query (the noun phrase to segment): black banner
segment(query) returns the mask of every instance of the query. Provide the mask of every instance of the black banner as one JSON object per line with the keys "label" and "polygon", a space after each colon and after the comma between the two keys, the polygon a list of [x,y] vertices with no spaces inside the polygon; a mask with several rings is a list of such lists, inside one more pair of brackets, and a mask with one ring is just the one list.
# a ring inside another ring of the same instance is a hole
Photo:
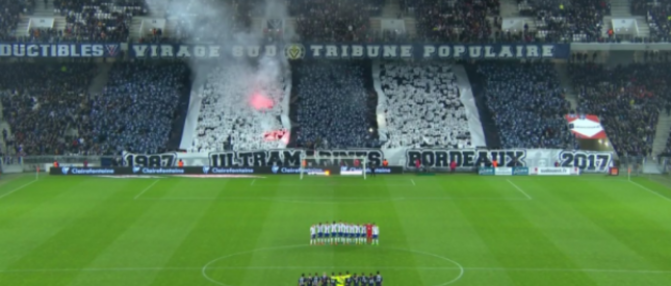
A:
{"label": "black banner", "polygon": [[492,160],[497,160],[500,167],[507,167],[526,166],[526,150],[437,150],[428,149],[424,150],[408,150],[406,153],[406,167],[415,168],[415,162],[418,158],[424,168],[449,168],[450,162],[454,161],[459,169],[465,169],[474,170],[479,167],[492,167]]}

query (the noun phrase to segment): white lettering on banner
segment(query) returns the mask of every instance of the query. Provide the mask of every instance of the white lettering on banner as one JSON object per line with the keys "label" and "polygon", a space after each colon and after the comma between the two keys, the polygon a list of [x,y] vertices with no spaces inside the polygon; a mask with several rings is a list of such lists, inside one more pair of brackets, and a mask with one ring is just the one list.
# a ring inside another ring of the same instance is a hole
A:
{"label": "white lettering on banner", "polygon": [[108,51],[107,56],[113,57],[116,56],[119,51],[119,44],[0,44],[0,57],[85,57],[101,57],[106,56],[105,51]]}
{"label": "white lettering on banner", "polygon": [[217,152],[209,154],[211,166],[234,167],[254,167],[277,166],[300,166],[301,155],[315,158],[308,161],[308,165],[316,164],[317,165],[330,165],[339,164],[340,158],[357,156],[360,157],[366,157],[368,162],[381,167],[383,154],[380,150],[320,150],[312,152],[295,149],[285,149],[283,150],[255,151],[243,151]]}
{"label": "white lettering on banner", "polygon": [[494,169],[494,175],[499,176],[512,176],[513,174],[513,168],[509,167],[499,167]]}
{"label": "white lettering on banner", "polygon": [[537,167],[530,170],[530,175],[537,175],[541,176],[546,175],[554,176],[575,175],[580,175],[580,169],[578,168],[572,168],[552,167]]}
{"label": "white lettering on banner", "polygon": [[[578,168],[579,172],[598,173],[607,173],[613,158],[612,154],[608,152],[568,151],[557,149],[477,150],[424,149],[395,148],[383,150],[368,149],[364,150],[321,150],[313,152],[307,152],[307,156],[318,158],[310,163],[321,164],[338,162],[340,157],[366,156],[368,162],[381,167],[382,160],[387,159],[390,166],[401,166],[407,168],[414,168],[415,159],[420,159],[425,167],[436,168],[449,168],[450,161],[455,161],[459,169],[474,170],[481,166],[490,167],[493,159],[497,159],[499,167],[529,167],[532,173],[534,168],[549,167],[554,168],[554,163],[559,163],[561,168],[572,169]],[[156,167],[176,166],[180,159],[184,162],[184,166],[241,167],[284,166],[299,166],[301,157],[305,150],[293,149],[281,149],[277,150],[240,151],[203,153],[171,153],[147,155],[141,154],[124,153],[124,163],[129,166]]]}
{"label": "white lettering on banner", "polygon": [[[276,45],[234,45],[227,47],[229,55],[235,58],[257,58],[263,56],[275,56],[279,54],[289,55],[289,60],[296,60],[306,58],[323,58],[334,59],[355,57],[378,58],[477,58],[493,59],[498,58],[544,58],[563,57],[567,56],[570,49],[567,45],[557,45],[553,44],[539,45],[426,45],[415,44],[387,45],[374,44],[360,45],[330,44],[310,44],[307,49],[301,43],[290,43],[284,47],[284,53],[278,53],[278,50],[283,48]],[[215,45],[132,44],[130,48],[134,57],[178,57],[217,58],[221,56],[220,50],[223,46]],[[12,54],[12,50],[0,45],[0,56],[5,56],[17,53],[21,55],[25,54],[25,48],[21,48]],[[74,49],[66,53],[73,56],[78,56],[79,49]]]}

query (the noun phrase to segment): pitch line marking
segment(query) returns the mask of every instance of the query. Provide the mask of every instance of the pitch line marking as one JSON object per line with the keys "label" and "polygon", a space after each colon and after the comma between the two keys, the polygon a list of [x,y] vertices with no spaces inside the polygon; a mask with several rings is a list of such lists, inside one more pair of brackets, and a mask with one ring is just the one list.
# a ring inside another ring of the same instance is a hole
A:
{"label": "pitch line marking", "polygon": [[16,188],[12,190],[1,195],[0,194],[0,199],[1,199],[12,194],[13,193],[18,191],[38,181],[36,179],[34,180]]}
{"label": "pitch line marking", "polygon": [[164,197],[162,198],[142,198],[139,200],[166,201],[220,201],[224,202],[229,201],[259,201],[263,200],[270,201],[290,203],[323,204],[357,203],[375,203],[403,201],[458,201],[462,200],[485,201],[527,201],[530,199],[524,198],[500,198],[470,197],[459,198],[451,197],[400,197],[385,199],[372,199],[364,197],[340,197],[336,199],[332,198],[304,197],[288,197],[283,199],[279,199],[276,197],[232,197],[217,199],[219,198],[197,197]]}
{"label": "pitch line marking", "polygon": [[412,179],[409,180],[411,181],[413,186],[416,186],[415,181]]}
{"label": "pitch line marking", "polygon": [[[205,264],[202,268],[201,273],[204,278],[213,283],[222,286],[231,286],[210,277],[206,274],[208,269],[216,269],[209,266],[223,260],[229,259],[233,257],[246,254],[250,254],[262,251],[268,251],[284,249],[303,248],[314,247],[309,245],[302,244],[300,245],[293,245],[277,247],[263,248],[240,252],[231,254],[217,258]],[[381,246],[384,248],[400,251],[404,251],[433,257],[449,262],[455,265],[454,270],[459,270],[459,275],[451,280],[434,286],[445,286],[453,283],[461,279],[465,271],[463,266],[459,263],[446,257],[430,253],[400,248],[387,247]],[[329,269],[335,268],[333,266],[326,268]]]}
{"label": "pitch line marking", "polygon": [[155,180],[154,182],[144,189],[138,194],[134,197],[134,200],[136,200],[146,192],[150,189],[157,183],[159,182],[159,180]]}
{"label": "pitch line marking", "polygon": [[[488,272],[493,271],[510,272],[576,272],[599,273],[645,274],[671,274],[671,270],[630,269],[598,269],[558,268],[522,268],[490,267],[462,267],[466,271],[473,271]],[[37,273],[60,272],[115,272],[170,271],[202,271],[202,267],[100,267],[98,268],[54,268],[32,269],[1,269],[0,273]],[[321,267],[315,266],[250,266],[246,267],[243,266],[239,267],[208,267],[207,269],[235,270],[237,269],[244,270],[285,269],[289,270],[294,269],[331,269],[335,266],[325,266]],[[459,267],[409,267],[397,266],[383,267],[357,266],[356,268],[362,269],[409,270],[415,269],[422,270],[459,270]]]}
{"label": "pitch line marking", "polygon": [[253,186],[256,180],[257,179],[255,179],[251,181],[250,186]]}
{"label": "pitch line marking", "polygon": [[512,185],[514,187],[527,198],[527,199],[532,200],[532,197],[525,192],[525,191],[508,179],[505,180]]}
{"label": "pitch line marking", "polygon": [[636,185],[645,190],[662,198],[666,200],[671,202],[671,198],[670,198],[659,193],[644,186],[633,181],[628,181],[631,183]]}

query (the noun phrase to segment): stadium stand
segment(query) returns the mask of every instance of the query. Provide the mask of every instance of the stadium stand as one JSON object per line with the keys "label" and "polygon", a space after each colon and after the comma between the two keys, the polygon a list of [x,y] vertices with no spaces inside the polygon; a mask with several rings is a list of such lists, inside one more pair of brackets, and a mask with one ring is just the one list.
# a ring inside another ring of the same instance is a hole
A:
{"label": "stadium stand", "polygon": [[494,32],[494,29],[487,17],[491,17],[498,16],[500,7],[499,0],[472,1],[464,0],[449,1],[431,0],[421,0],[415,1],[408,0],[400,2],[403,10],[414,11],[417,22],[417,29],[427,41],[478,42],[487,41]]}
{"label": "stadium stand", "polygon": [[569,104],[563,97],[563,92],[560,87],[554,66],[550,63],[525,63],[492,62],[480,64],[477,69],[479,76],[484,77],[484,90],[487,107],[492,114],[503,148],[567,148],[572,149],[574,144],[574,137],[569,131],[564,117],[569,111]]}
{"label": "stadium stand", "polygon": [[47,64],[13,63],[10,68],[3,67],[0,72],[0,83],[2,95],[3,115],[10,125],[14,137],[13,144],[8,144],[20,154],[31,155],[77,153],[84,144],[76,138],[71,138],[62,135],[89,112],[89,100],[87,89],[96,69],[94,65],[86,64]]}
{"label": "stadium stand", "polygon": [[172,133],[173,121],[179,117],[180,109],[187,109],[185,105],[188,95],[190,75],[189,69],[186,63],[121,63],[114,65],[110,72],[109,81],[102,95],[93,100],[90,119],[81,122],[78,127],[80,135],[88,142],[93,142],[99,146],[95,153],[116,154],[122,150],[140,153],[158,153],[164,151],[169,140],[180,135]]}
{"label": "stadium stand", "polygon": [[0,40],[8,40],[13,38],[13,33],[17,26],[20,19],[20,15],[28,13],[32,10],[35,5],[34,0],[0,0]]}
{"label": "stadium stand", "polygon": [[[61,38],[70,39],[75,39],[87,41],[123,41],[127,40],[133,16],[138,15],[144,15],[148,13],[148,9],[144,0],[123,0],[119,1],[105,0],[54,0],[55,13],[65,17],[67,24],[64,32],[55,31]],[[42,34],[53,35],[54,32],[48,33],[42,32]]]}
{"label": "stadium stand", "polygon": [[360,1],[356,0],[325,0],[321,1],[305,0],[291,0],[289,3],[289,14],[296,16],[296,29],[302,40],[309,41],[321,41],[338,42],[371,40],[373,36],[372,32],[369,30],[370,26],[369,20],[371,16],[380,12],[385,0]]}
{"label": "stadium stand", "polygon": [[292,128],[297,145],[303,147],[328,148],[346,148],[369,147],[377,145],[376,138],[375,109],[377,102],[377,97],[372,88],[370,62],[353,62],[345,63],[323,62],[308,62],[298,65],[293,72],[299,82],[294,84],[295,96],[292,100],[294,104],[291,109],[297,110],[295,120],[298,124],[298,128]]}
{"label": "stadium stand", "polygon": [[285,91],[289,79],[284,77],[284,73],[279,73],[267,76],[260,76],[255,69],[243,64],[238,64],[217,68],[209,73],[207,80],[198,90],[195,96],[199,97],[201,102],[195,136],[190,147],[192,152],[223,150],[225,145],[230,145],[233,150],[250,150],[271,149],[285,147],[286,143],[281,140],[266,140],[265,135],[287,128],[282,123],[281,116],[288,113],[283,103],[285,99]]}
{"label": "stadium stand", "polygon": [[380,75],[382,89],[387,99],[386,126],[389,131],[388,141],[382,146],[389,148],[404,147],[433,147],[466,148],[472,147],[470,134],[464,106],[460,99],[458,87],[450,64],[413,64],[401,62],[391,62],[382,64]]}
{"label": "stadium stand", "polygon": [[575,42],[596,41],[601,39],[603,20],[604,15],[610,14],[610,3],[606,0],[578,0],[562,1],[540,0],[526,0],[519,3],[520,11],[521,16],[522,15],[536,18],[535,24],[537,29],[537,38],[545,39],[549,41],[571,41]]}
{"label": "stadium stand", "polygon": [[670,76],[668,64],[650,64],[633,64],[610,69],[600,65],[589,64],[581,65],[571,65],[570,72],[575,88],[579,90],[579,105],[578,112],[599,115],[608,137],[619,155],[650,155],[660,108],[667,106],[670,97],[668,80]]}
{"label": "stadium stand", "polygon": [[632,14],[640,15],[646,17],[648,24],[650,28],[651,36],[653,36],[660,40],[667,41],[670,39],[671,27],[669,21],[671,14],[671,1],[667,0],[647,1],[649,0],[631,0],[631,10]]}

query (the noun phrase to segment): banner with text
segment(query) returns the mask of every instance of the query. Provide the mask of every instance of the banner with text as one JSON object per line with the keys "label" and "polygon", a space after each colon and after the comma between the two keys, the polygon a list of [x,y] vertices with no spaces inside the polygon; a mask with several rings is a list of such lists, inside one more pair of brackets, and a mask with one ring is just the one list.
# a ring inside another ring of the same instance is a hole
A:
{"label": "banner with text", "polygon": [[129,48],[130,56],[134,58],[193,58],[210,59],[224,57],[242,58],[283,57],[290,60],[315,59],[455,59],[566,59],[570,54],[570,45],[566,44],[417,44],[413,43],[401,44],[336,44],[314,43],[293,43],[285,45],[213,45],[181,44],[130,44]]}
{"label": "banner with text", "polygon": [[[269,167],[209,167],[211,166],[193,167],[157,166],[149,167],[145,167],[136,166],[132,167],[49,167],[49,175],[60,175],[64,176],[68,175],[83,176],[117,176],[124,175],[128,176],[151,175],[261,175],[263,174],[268,175],[272,174],[281,175],[299,174],[301,169],[297,167],[281,167],[277,166]],[[318,174],[327,171],[333,175],[363,175],[363,169],[359,168],[347,168],[332,166],[330,167],[310,167],[303,170],[304,174]],[[402,174],[403,171],[401,167],[380,167],[382,168],[366,169],[367,174],[373,173],[382,175],[391,174]]]}
{"label": "banner with text", "polygon": [[299,166],[302,158],[312,158],[307,161],[309,167],[340,165],[341,161],[349,160],[353,157],[365,157],[367,162],[374,166],[382,166],[382,162],[386,159],[390,166],[396,166],[411,170],[415,169],[415,161],[420,160],[422,167],[429,169],[449,169],[450,162],[454,161],[459,171],[474,171],[481,167],[492,167],[492,160],[497,160],[500,167],[554,167],[555,163],[559,163],[560,167],[569,168],[578,168],[582,172],[590,172],[607,173],[613,161],[613,156],[610,152],[566,151],[558,149],[517,149],[501,150],[469,149],[419,149],[398,148],[385,150],[373,149],[347,150],[329,150],[307,151],[299,149],[289,149],[246,151],[231,151],[204,153],[186,153],[142,154],[124,153],[123,159],[126,166],[155,167],[177,166],[177,161],[182,160],[185,166],[236,167],[290,167],[294,169]]}
{"label": "banner with text", "polygon": [[45,43],[10,43],[0,42],[0,58],[4,57],[21,58],[108,58],[120,56],[121,50],[119,43],[59,43],[55,44]]}

